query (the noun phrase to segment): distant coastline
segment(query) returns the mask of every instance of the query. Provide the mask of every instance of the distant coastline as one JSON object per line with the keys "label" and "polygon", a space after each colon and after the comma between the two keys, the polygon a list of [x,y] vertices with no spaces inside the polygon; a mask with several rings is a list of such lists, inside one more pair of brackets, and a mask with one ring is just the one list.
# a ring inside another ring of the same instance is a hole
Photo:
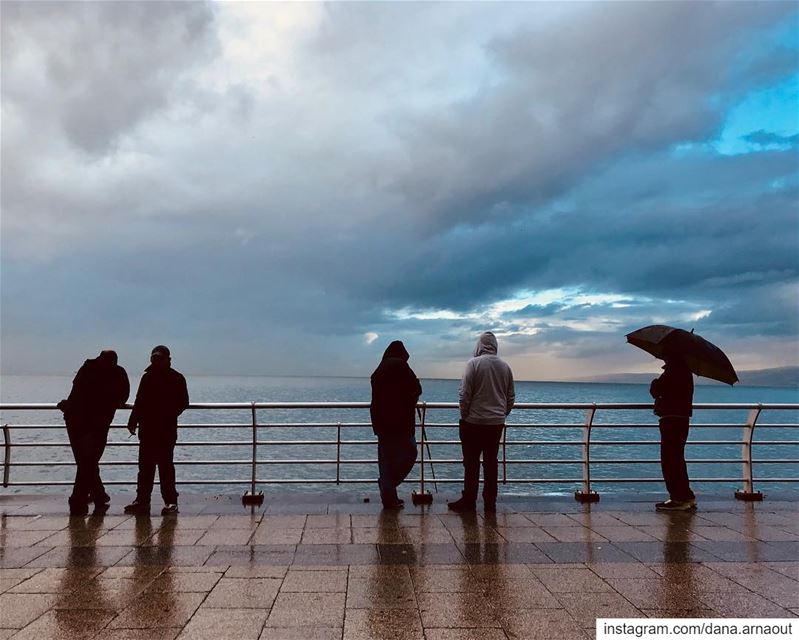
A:
{"label": "distant coastline", "polygon": [[[757,370],[743,370],[738,372],[739,380],[738,385],[758,387],[776,387],[799,388],[799,367],[777,367]],[[625,384],[642,384],[647,383],[654,377],[652,373],[620,373],[618,374],[609,374],[578,379],[576,382]],[[695,381],[699,384],[717,385],[724,384],[709,379],[697,377]]]}

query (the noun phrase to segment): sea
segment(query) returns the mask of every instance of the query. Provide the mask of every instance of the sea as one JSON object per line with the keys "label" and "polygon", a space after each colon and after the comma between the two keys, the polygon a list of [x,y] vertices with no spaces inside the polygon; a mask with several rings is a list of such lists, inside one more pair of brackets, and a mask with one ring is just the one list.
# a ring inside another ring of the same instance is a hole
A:
{"label": "sea", "polygon": [[[367,409],[303,409],[258,409],[257,491],[306,492],[375,493],[376,452]],[[515,410],[510,414],[500,469],[501,494],[566,496],[580,488],[583,428],[586,410]],[[181,429],[175,455],[180,490],[192,493],[239,494],[250,488],[252,448],[251,409],[187,410],[180,418]],[[591,457],[592,488],[602,494],[662,491],[657,421],[649,410],[598,410],[593,419]],[[60,411],[0,410],[0,424],[11,443],[7,486],[0,493],[66,492],[75,472]],[[192,403],[312,402],[369,402],[369,378],[332,377],[186,376]],[[687,455],[694,491],[729,495],[742,486],[741,441],[749,409],[694,411]],[[799,493],[799,444],[799,410],[763,410],[755,430],[753,452],[756,491]],[[426,449],[425,480],[427,490],[454,493],[462,476],[456,409],[427,410]],[[651,403],[647,385],[557,382],[516,382],[517,403]],[[102,477],[118,491],[132,492],[136,473],[136,442],[124,427],[129,411],[119,410],[103,459]],[[4,376],[0,377],[1,403],[54,403],[70,394],[71,376]],[[694,403],[799,404],[799,389],[711,385],[696,385]],[[458,380],[424,379],[421,399],[427,402],[457,402]],[[406,483],[409,492],[420,473],[419,463]],[[131,377],[132,399],[139,379]]]}

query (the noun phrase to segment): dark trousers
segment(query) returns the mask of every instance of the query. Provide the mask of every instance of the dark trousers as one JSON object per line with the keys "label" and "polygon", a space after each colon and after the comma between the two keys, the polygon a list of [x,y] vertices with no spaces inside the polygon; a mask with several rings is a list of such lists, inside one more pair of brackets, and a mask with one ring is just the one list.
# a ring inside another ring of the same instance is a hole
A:
{"label": "dark trousers", "polygon": [[477,425],[461,421],[459,431],[463,456],[464,474],[464,482],[463,499],[472,502],[476,501],[479,487],[480,461],[481,454],[483,461],[483,474],[484,478],[483,497],[485,503],[489,504],[496,503],[498,479],[498,463],[497,459],[499,446],[502,436],[504,425]]}
{"label": "dark trousers", "polygon": [[378,463],[379,477],[378,482],[382,503],[395,503],[398,499],[396,488],[403,482],[414,466],[417,456],[417,445],[414,434],[409,437],[400,437],[378,436]]}
{"label": "dark trousers", "polygon": [[694,499],[695,495],[690,488],[684,451],[689,431],[689,417],[664,417],[659,420],[661,439],[661,466],[666,488],[672,500],[683,502]]}
{"label": "dark trousers", "polygon": [[106,447],[109,425],[81,424],[68,424],[67,431],[70,444],[77,467],[72,493],[69,499],[69,503],[74,506],[84,506],[90,501],[101,503],[105,502],[109,497],[104,488],[99,471],[99,462]]}
{"label": "dark trousers", "polygon": [[161,495],[165,504],[176,504],[178,496],[175,479],[175,469],[173,459],[175,444],[175,440],[140,440],[137,485],[137,502],[149,504],[154,483],[156,466],[159,474]]}

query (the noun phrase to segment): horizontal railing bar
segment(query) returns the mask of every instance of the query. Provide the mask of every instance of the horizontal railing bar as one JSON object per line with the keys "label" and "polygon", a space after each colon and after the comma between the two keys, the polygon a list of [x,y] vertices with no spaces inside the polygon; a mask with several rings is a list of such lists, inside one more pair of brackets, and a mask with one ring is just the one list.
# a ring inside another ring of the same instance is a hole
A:
{"label": "horizontal railing bar", "polygon": [[[370,402],[234,402],[230,403],[193,403],[188,406],[188,410],[236,409],[249,410],[253,408],[260,409],[370,409]],[[514,405],[514,409],[525,410],[585,410],[589,409],[604,410],[644,410],[653,408],[653,403],[525,403],[521,402]],[[799,410],[799,404],[795,403],[695,403],[692,408],[696,410],[742,410],[761,409],[761,411],[774,410]],[[57,403],[0,403],[0,410],[57,410]],[[455,402],[427,402],[417,404],[417,408],[436,409],[459,409],[459,404]],[[122,410],[131,409],[133,405],[129,403],[119,408]]]}

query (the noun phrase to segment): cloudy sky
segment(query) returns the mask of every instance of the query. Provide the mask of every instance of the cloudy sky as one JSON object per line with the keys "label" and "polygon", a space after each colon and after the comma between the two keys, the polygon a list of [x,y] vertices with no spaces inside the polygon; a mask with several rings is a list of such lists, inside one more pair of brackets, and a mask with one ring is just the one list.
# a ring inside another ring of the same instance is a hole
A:
{"label": "cloudy sky", "polygon": [[625,344],[624,333],[653,322],[693,328],[726,349],[738,369],[799,364],[799,214],[797,11],[793,2],[630,2],[289,4],[177,2],[2,3],[2,269],[0,273],[2,370],[7,373],[69,372],[102,347],[117,347],[124,366],[140,371],[153,344],[170,344],[177,369],[196,374],[369,374],[391,339],[404,339],[419,376],[458,377],[480,330],[493,329],[518,379],[568,379],[608,372],[657,370],[653,359]]}

